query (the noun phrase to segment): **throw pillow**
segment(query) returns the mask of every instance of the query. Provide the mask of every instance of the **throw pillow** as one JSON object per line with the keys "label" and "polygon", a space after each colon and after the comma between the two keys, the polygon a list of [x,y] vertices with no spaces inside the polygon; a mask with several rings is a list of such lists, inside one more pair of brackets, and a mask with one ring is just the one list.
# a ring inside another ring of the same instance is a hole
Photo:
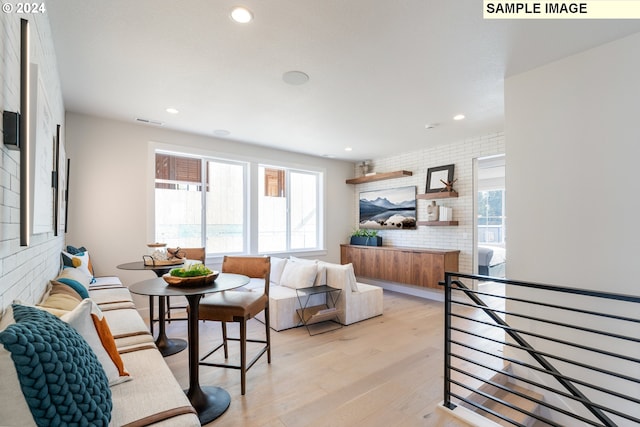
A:
{"label": "throw pillow", "polygon": [[313,286],[317,273],[317,265],[314,263],[305,263],[287,262],[284,268],[280,282],[281,286],[292,288],[304,288]]}
{"label": "throw pillow", "polygon": [[77,268],[83,272],[92,279],[94,275],[93,269],[88,251],[80,253],[72,254],[68,252],[62,251],[61,257],[62,257],[63,266],[66,267]]}
{"label": "throw pillow", "polygon": [[61,293],[62,294],[49,295],[46,299],[36,305],[43,307],[56,309],[60,310],[73,311],[80,302],[77,298],[69,295]]}
{"label": "throw pillow", "polygon": [[88,291],[78,282],[72,279],[62,277],[58,277],[56,281],[57,284],[61,284],[66,285],[73,289],[78,295],[80,295],[82,299],[89,298]]}
{"label": "throw pillow", "polygon": [[115,341],[106,320],[98,306],[91,299],[84,299],[74,310],[60,317],[61,319],[71,325],[87,342],[98,358],[103,368],[111,386],[127,381],[131,379],[126,369],[116,347]]}
{"label": "throw pillow", "polygon": [[359,292],[357,281],[354,271],[352,263],[348,263],[350,264],[346,264],[345,268],[347,269],[347,275],[350,287],[352,292]]}
{"label": "throw pillow", "polygon": [[86,252],[88,250],[83,246],[79,246],[81,247],[77,248],[71,245],[67,245],[66,250],[69,253],[73,254],[73,255]]}
{"label": "throw pillow", "polygon": [[[107,427],[111,418],[112,403],[111,394],[106,376],[96,356],[83,338],[74,329],[51,314],[33,307],[14,304],[12,310],[15,321],[0,332],[0,342],[4,345],[0,350],[0,369],[3,373],[2,390],[5,391],[7,386],[13,387],[10,395],[4,394],[0,402],[0,417],[4,423],[10,424],[18,416],[23,420],[32,418],[37,425],[87,425]],[[15,393],[19,389],[23,393]]]}
{"label": "throw pillow", "polygon": [[287,262],[287,258],[280,258],[271,256],[270,259],[271,266],[270,267],[270,282],[276,285],[280,285],[281,277],[285,266]]}
{"label": "throw pillow", "polygon": [[63,268],[60,272],[57,277],[60,278],[62,277],[74,280],[81,284],[84,288],[88,290],[92,282],[92,277],[86,274],[86,272],[80,269],[76,268]]}
{"label": "throw pillow", "polygon": [[48,289],[47,298],[51,295],[64,294],[77,299],[78,303],[84,299],[82,295],[75,290],[72,286],[52,280]]}
{"label": "throw pillow", "polygon": [[42,310],[46,311],[59,318],[63,315],[69,313],[69,311],[52,308],[49,307],[39,306],[36,305],[35,307]]}
{"label": "throw pillow", "polygon": [[77,294],[81,296],[81,299],[88,298],[89,296],[88,290],[90,279],[85,273],[75,268],[64,268],[56,278],[52,282],[66,285],[73,289]]}
{"label": "throw pillow", "polygon": [[[0,371],[2,378],[0,382],[0,414],[1,425],[14,426],[24,425],[27,423],[34,425],[29,407],[21,390],[19,381],[10,352],[6,350],[4,346],[0,344]],[[4,311],[0,320],[0,335],[10,325],[15,323],[12,307],[8,306]]]}
{"label": "throw pillow", "polygon": [[311,264],[316,264],[318,270],[313,286],[319,286],[327,284],[326,275],[326,268],[320,263],[316,260],[311,260],[290,256],[290,262],[297,262]]}

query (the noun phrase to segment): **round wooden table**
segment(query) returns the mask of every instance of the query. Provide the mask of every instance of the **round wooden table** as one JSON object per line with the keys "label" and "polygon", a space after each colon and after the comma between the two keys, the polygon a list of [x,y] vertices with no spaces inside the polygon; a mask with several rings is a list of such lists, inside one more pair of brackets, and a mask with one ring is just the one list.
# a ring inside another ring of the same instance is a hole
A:
{"label": "round wooden table", "polygon": [[[155,343],[159,351],[164,357],[172,355],[184,350],[187,346],[187,342],[183,339],[171,338],[167,337],[165,325],[166,298],[160,297],[158,300],[158,327],[159,331]],[[180,263],[169,265],[149,265],[144,263],[144,261],[137,261],[118,265],[117,268],[124,270],[132,270],[153,271],[157,277],[161,277],[172,269],[183,265]],[[154,320],[153,296],[149,296],[150,330],[153,336],[154,330],[153,326]]]}
{"label": "round wooden table", "polygon": [[132,284],[128,289],[134,294],[164,297],[169,296],[185,296],[189,304],[188,319],[189,383],[189,388],[185,392],[191,403],[198,413],[199,418],[202,425],[206,424],[219,417],[230,406],[230,395],[226,390],[215,386],[199,386],[199,303],[201,298],[205,294],[223,291],[240,287],[249,283],[249,277],[243,275],[227,273],[221,273],[212,285],[192,287],[169,286],[162,278],[150,279]]}

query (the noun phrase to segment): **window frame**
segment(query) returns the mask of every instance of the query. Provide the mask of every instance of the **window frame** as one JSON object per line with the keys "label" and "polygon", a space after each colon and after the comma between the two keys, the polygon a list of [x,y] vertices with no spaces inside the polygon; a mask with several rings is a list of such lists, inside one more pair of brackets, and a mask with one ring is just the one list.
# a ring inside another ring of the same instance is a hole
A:
{"label": "window frame", "polygon": [[[477,198],[481,193],[500,192],[501,194],[500,198],[501,208],[501,215],[497,216],[493,215],[482,216],[480,213],[480,207],[478,203],[477,231],[478,235],[478,243],[488,245],[494,244],[501,245],[505,245],[506,241],[506,221],[507,217],[505,213],[506,205],[506,188],[499,188],[480,190],[475,194]],[[491,228],[500,228],[500,241],[496,242],[487,242],[486,239],[482,241],[480,239],[480,228],[487,230]],[[499,219],[501,224],[490,224],[488,223],[490,219]],[[485,224],[480,224],[480,219],[483,218],[488,222]]]}
{"label": "window frame", "polygon": [[[150,219],[147,225],[147,235],[151,242],[155,239],[155,152],[179,156],[211,159],[216,161],[245,164],[245,191],[244,195],[243,252],[233,254],[240,255],[261,255],[284,256],[291,254],[299,256],[319,256],[326,255],[326,209],[327,203],[326,184],[327,174],[325,168],[312,165],[285,161],[277,161],[238,154],[230,153],[172,144],[150,141],[148,146],[149,174],[148,210]],[[260,193],[258,186],[258,176],[259,166],[267,166],[281,169],[297,171],[305,173],[312,173],[317,175],[317,221],[316,232],[317,244],[316,248],[310,249],[291,250],[289,244],[286,251],[268,252],[258,252],[258,197]],[[224,254],[214,253],[207,253],[207,258],[220,258]],[[206,170],[203,171],[203,179],[206,179]],[[206,198],[206,192],[202,190],[202,196]],[[200,162],[206,169],[205,162]],[[204,220],[202,227],[206,227]],[[205,229],[203,235],[206,240]]]}
{"label": "window frame", "polygon": [[[192,152],[191,150],[179,148],[165,148],[156,146],[150,150],[154,166],[151,173],[152,182],[151,187],[151,194],[150,209],[153,213],[150,228],[151,241],[156,241],[156,210],[155,197],[156,191],[155,162],[156,154],[198,159],[200,163],[201,182],[197,184],[200,188],[200,202],[201,206],[200,219],[200,234],[201,238],[200,245],[206,248],[207,234],[207,212],[206,208],[207,200],[207,191],[210,180],[207,167],[209,162],[214,162],[226,164],[234,164],[242,167],[243,181],[246,189],[249,175],[249,162],[238,159],[223,158],[212,153],[200,152]],[[235,255],[247,253],[248,243],[248,202],[246,192],[243,198],[243,230],[242,247],[241,251],[225,252],[224,254],[216,252],[206,252],[207,256],[215,257],[227,254],[231,254]]]}
{"label": "window frame", "polygon": [[[289,167],[277,164],[266,162],[259,162],[257,165],[258,175],[260,172],[260,168],[269,169],[280,169],[284,170],[284,195],[286,202],[286,247],[281,251],[262,252],[258,251],[259,239],[259,229],[257,230],[256,241],[256,252],[268,254],[287,253],[299,253],[303,252],[325,250],[324,227],[324,205],[323,200],[326,200],[324,192],[324,185],[325,173],[316,169],[304,168],[299,166]],[[317,224],[315,232],[315,236],[317,244],[315,248],[308,248],[292,249],[292,225],[291,214],[292,210],[291,205],[292,201],[291,192],[291,172],[301,174],[316,176],[316,206]],[[259,210],[259,203],[260,191],[256,196],[256,203]],[[258,227],[258,222],[255,226]]]}

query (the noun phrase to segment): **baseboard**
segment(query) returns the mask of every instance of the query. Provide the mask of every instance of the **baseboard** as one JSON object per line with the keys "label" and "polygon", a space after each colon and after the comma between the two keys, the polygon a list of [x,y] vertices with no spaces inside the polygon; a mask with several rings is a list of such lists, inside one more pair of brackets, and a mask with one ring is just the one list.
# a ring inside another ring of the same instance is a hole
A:
{"label": "baseboard", "polygon": [[444,295],[443,291],[428,289],[420,287],[392,282],[381,281],[373,279],[361,277],[357,277],[357,282],[379,286],[386,290],[392,291],[405,294],[423,298],[438,301],[444,301]]}

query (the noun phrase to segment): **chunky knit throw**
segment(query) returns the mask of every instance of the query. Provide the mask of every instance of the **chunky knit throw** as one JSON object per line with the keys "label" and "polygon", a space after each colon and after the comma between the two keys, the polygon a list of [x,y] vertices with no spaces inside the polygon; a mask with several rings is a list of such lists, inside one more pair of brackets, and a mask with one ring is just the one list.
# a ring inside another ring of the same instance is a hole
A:
{"label": "chunky knit throw", "polygon": [[0,341],[11,354],[24,397],[38,426],[86,426],[107,427],[111,418],[112,402],[107,377],[95,354],[83,338],[69,325],[47,312],[31,307],[13,304],[13,312],[16,323],[12,324],[0,333]]}

